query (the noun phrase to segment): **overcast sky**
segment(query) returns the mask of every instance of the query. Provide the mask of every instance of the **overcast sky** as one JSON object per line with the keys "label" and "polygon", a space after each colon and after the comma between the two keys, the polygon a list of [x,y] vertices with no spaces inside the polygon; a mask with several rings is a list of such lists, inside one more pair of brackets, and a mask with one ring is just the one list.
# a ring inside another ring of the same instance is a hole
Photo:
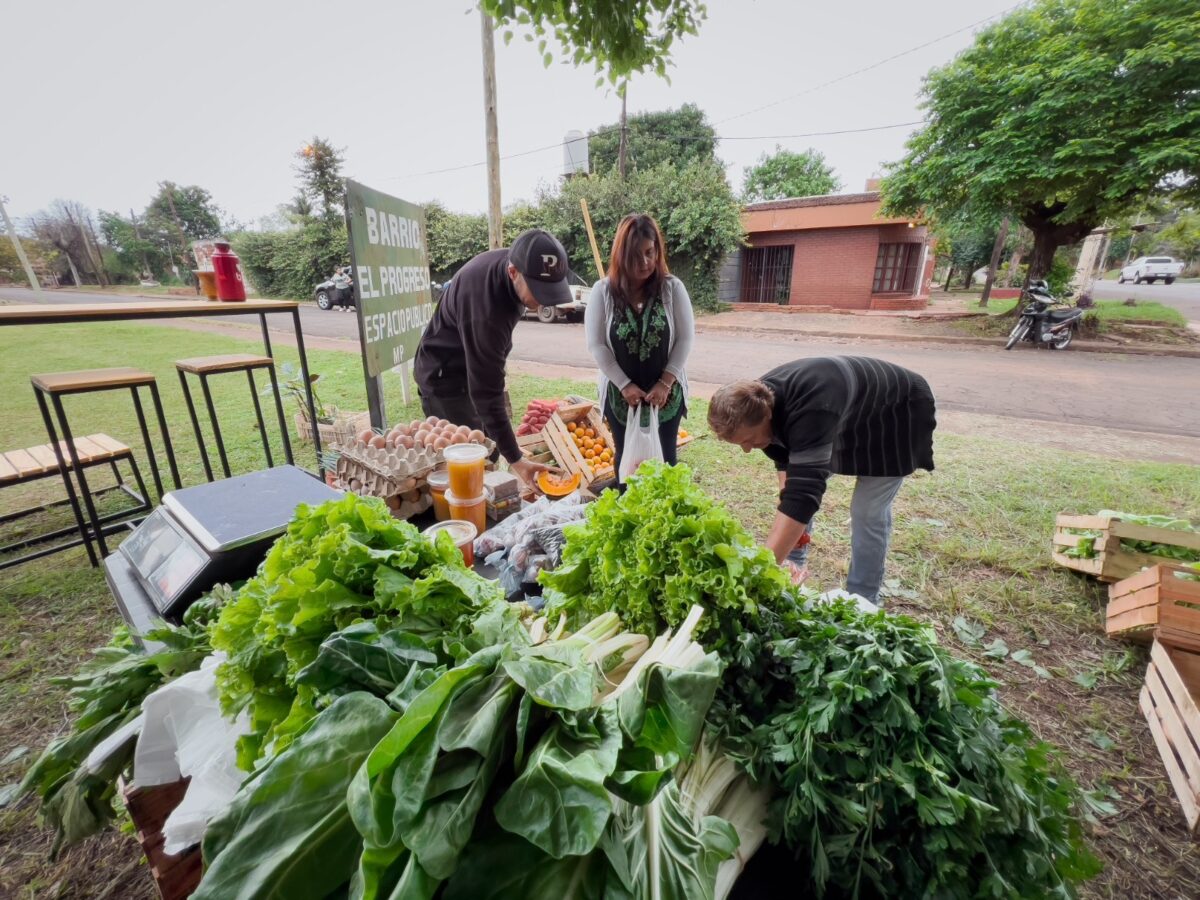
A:
{"label": "overcast sky", "polygon": [[[466,0],[327,3],[308,0],[179,3],[160,0],[44,0],[5,5],[2,43],[8,112],[0,129],[0,195],[8,195],[13,216],[27,216],[58,198],[75,199],[94,209],[142,210],[161,179],[205,187],[222,208],[246,223],[268,214],[296,193],[291,155],[313,134],[345,149],[346,175],[415,203],[437,198],[453,209],[481,212],[487,207],[479,17]],[[629,113],[695,103],[704,110],[722,138],[717,151],[737,189],[744,167],[775,146],[823,151],[849,192],[900,155],[909,127],[855,134],[774,139],[779,135],[859,129],[919,120],[918,96],[922,75],[971,43],[974,23],[1013,7],[1013,0],[838,0],[708,0],[709,16],[697,35],[676,46],[670,84],[653,76],[636,76],[629,87]],[[553,183],[562,171],[561,137],[571,129],[587,130],[616,121],[621,103],[614,93],[594,87],[595,73],[556,63],[546,70],[534,46],[518,37],[509,47],[496,39],[500,155],[548,148],[501,162],[503,205],[533,196],[540,182]],[[930,46],[890,61],[883,60],[928,42]],[[879,62],[867,72],[824,84]]]}

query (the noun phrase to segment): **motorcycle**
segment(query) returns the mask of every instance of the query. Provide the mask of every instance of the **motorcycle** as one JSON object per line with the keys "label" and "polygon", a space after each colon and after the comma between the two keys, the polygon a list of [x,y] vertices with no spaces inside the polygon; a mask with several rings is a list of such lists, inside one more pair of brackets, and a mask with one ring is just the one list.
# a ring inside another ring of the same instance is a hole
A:
{"label": "motorcycle", "polygon": [[1080,326],[1084,312],[1082,308],[1051,309],[1062,302],[1053,296],[1044,280],[1039,280],[1032,283],[1026,291],[1029,301],[1021,312],[1020,317],[1010,333],[1004,350],[1009,350],[1023,340],[1037,345],[1048,344],[1053,350],[1064,350],[1069,346]]}

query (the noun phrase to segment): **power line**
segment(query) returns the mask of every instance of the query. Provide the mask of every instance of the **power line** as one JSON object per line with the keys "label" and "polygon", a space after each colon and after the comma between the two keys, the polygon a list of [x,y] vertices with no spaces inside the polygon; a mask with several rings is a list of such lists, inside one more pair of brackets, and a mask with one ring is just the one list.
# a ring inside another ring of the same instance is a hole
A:
{"label": "power line", "polygon": [[[714,122],[716,125],[742,118],[849,79],[926,48],[997,18],[1008,14],[1025,4],[1019,3],[1006,9],[861,68],[815,85],[783,98]],[[922,122],[915,122],[842,131],[824,132],[786,136],[743,136],[717,137],[717,140],[747,140],[795,138],[866,132],[915,125]],[[382,180],[401,180],[455,172],[486,166],[486,160],[472,163],[398,176],[387,176]],[[563,142],[559,141],[552,144],[502,156],[501,161],[519,158],[560,148]],[[619,130],[619,125],[598,128],[589,137]]]}
{"label": "power line", "polygon": [[716,140],[778,140],[862,133],[908,127],[925,124],[923,120],[916,121],[860,128],[784,135],[730,136],[718,136]]}
{"label": "power line", "polygon": [[713,125],[718,125],[765,110],[880,67],[895,60],[927,48],[944,40],[975,28],[993,19],[1009,14],[1024,4],[1020,3],[1001,11],[988,16],[975,22],[885,58],[869,65],[813,86],[783,98],[717,121]]}
{"label": "power line", "polygon": [[[887,130],[924,124],[922,120],[853,129],[814,132],[786,135],[744,135],[726,136],[714,135],[713,141],[778,140],[861,133]],[[466,170],[486,166],[486,160],[468,164],[406,175],[385,177],[383,180],[409,179]],[[554,144],[515,153],[501,157],[501,161],[532,155],[538,153],[561,148],[563,142],[559,141]],[[707,140],[699,137],[677,136],[672,140],[683,141],[691,141]],[[592,136],[618,130],[616,126],[599,128]],[[650,133],[643,129],[638,129],[638,133],[644,134]]]}

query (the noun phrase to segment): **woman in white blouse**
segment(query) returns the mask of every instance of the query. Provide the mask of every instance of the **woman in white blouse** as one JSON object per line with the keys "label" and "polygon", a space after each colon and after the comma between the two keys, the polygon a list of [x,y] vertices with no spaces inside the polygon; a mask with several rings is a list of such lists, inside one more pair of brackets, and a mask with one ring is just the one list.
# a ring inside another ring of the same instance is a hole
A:
{"label": "woman in white blouse", "polygon": [[687,385],[685,367],[694,339],[694,319],[689,295],[683,283],[669,273],[661,231],[652,216],[634,214],[626,216],[619,225],[613,243],[608,276],[594,286],[586,309],[585,326],[588,348],[600,370],[600,401],[614,438],[615,466],[618,471],[631,410],[640,407],[647,422],[650,406],[657,410],[664,460],[674,465],[680,420],[686,415]]}

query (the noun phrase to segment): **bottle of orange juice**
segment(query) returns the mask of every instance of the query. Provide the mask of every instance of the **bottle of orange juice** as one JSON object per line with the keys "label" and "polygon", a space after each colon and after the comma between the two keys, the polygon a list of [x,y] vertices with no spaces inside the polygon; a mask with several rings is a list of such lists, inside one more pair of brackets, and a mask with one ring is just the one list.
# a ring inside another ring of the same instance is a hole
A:
{"label": "bottle of orange juice", "polygon": [[471,443],[454,445],[444,448],[443,455],[446,460],[449,479],[449,492],[457,497],[466,499],[475,498],[483,494],[485,462],[488,452],[485,446]]}

